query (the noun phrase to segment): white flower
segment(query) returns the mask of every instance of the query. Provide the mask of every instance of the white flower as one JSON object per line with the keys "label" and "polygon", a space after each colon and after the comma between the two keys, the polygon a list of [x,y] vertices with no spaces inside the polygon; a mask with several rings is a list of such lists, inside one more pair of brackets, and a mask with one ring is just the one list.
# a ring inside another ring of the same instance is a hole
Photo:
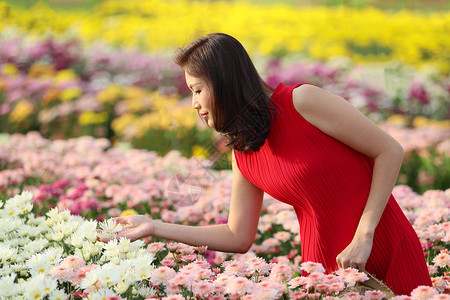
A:
{"label": "white flower", "polygon": [[1,211],[1,215],[4,217],[15,217],[19,215],[27,214],[27,213],[31,212],[33,206],[31,202],[32,197],[32,193],[30,192],[25,191],[20,194],[13,197],[6,201],[6,203],[4,207]]}
{"label": "white flower", "polygon": [[81,235],[86,239],[94,243],[97,239],[97,234],[96,230],[97,226],[97,221],[93,220],[89,220],[91,221],[84,221],[78,228],[74,234],[75,235]]}
{"label": "white flower", "polygon": [[49,242],[47,239],[36,239],[38,240],[31,241],[27,243],[22,244],[23,246],[24,244],[23,249],[31,254],[37,253],[42,251],[44,248],[48,246]]}
{"label": "white flower", "polygon": [[30,272],[33,276],[39,274],[47,274],[52,267],[60,263],[61,259],[60,249],[56,248],[51,248],[45,252],[36,254],[26,261],[26,265],[29,269]]}
{"label": "white flower", "polygon": [[88,272],[85,277],[81,282],[80,288],[85,289],[95,284],[99,279],[99,274],[98,270],[102,268],[97,268]]}
{"label": "white flower", "polygon": [[111,287],[111,286],[116,284],[122,280],[122,276],[126,270],[121,270],[117,265],[113,264],[106,264],[97,270],[98,274],[99,282],[102,287]]}
{"label": "white flower", "polygon": [[14,283],[15,278],[17,274],[12,274],[8,276],[4,276],[0,278],[0,296],[3,297],[11,297],[15,296],[21,292],[20,288],[18,284]]}
{"label": "white flower", "polygon": [[88,297],[88,300],[103,300],[107,298],[109,296],[116,296],[120,298],[118,299],[123,299],[113,291],[109,289],[105,288],[104,289],[100,289],[95,291],[95,292],[90,293]]}
{"label": "white flower", "polygon": [[6,244],[0,243],[0,258],[4,265],[5,263],[5,262],[9,260],[13,257],[17,255],[17,249],[13,248]]}
{"label": "white flower", "polygon": [[23,295],[25,299],[42,299],[45,297],[56,288],[56,283],[49,286],[48,282],[52,283],[57,281],[50,278],[46,278],[43,274],[39,274],[41,275],[34,276],[29,280],[23,283],[21,287],[23,291]]}
{"label": "white flower", "polygon": [[118,223],[111,219],[109,219],[99,223],[100,228],[106,233],[111,234],[115,234],[121,231],[123,227],[122,226],[120,223]]}
{"label": "white flower", "polygon": [[68,299],[68,295],[62,290],[56,289],[51,293],[49,294],[49,298],[55,300],[64,300]]}

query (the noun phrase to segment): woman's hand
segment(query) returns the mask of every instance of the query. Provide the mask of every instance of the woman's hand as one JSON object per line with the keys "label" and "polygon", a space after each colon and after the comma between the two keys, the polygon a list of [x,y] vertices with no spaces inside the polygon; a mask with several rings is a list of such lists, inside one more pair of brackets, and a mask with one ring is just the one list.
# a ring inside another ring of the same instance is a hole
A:
{"label": "woman's hand", "polygon": [[356,234],[352,241],[336,258],[337,266],[344,269],[350,267],[357,269],[363,272],[365,271],[365,266],[371,252],[373,244],[373,237],[371,236],[361,237]]}
{"label": "woman's hand", "polygon": [[155,230],[154,221],[147,217],[143,215],[129,215],[131,216],[113,218],[112,220],[122,225],[123,229],[117,233],[116,239],[120,239],[122,237],[129,239],[133,241],[153,234]]}

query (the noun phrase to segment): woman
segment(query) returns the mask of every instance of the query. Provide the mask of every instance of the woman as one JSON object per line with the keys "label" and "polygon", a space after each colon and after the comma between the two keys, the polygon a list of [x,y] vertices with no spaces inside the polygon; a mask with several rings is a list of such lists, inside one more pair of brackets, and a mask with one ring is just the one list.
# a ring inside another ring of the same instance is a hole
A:
{"label": "woman", "polygon": [[408,294],[419,285],[432,285],[418,237],[391,194],[403,159],[403,150],[400,144],[370,121],[344,99],[311,84],[292,86],[278,85],[274,90],[262,81],[243,46],[230,35],[216,33],[199,38],[186,48],[178,50],[174,59],[185,71],[186,82],[193,94],[192,105],[209,126],[221,134],[233,150],[233,182],[228,223],[214,226],[186,226],[155,221],[143,216],[128,216],[117,220],[125,225],[120,235],[134,240],[147,236],[160,237],[193,245],[206,245],[209,249],[227,252],[247,252],[254,241],[264,192],[294,207],[300,224],[302,260],[322,263],[328,272],[341,268],[351,267],[371,273],[391,287],[396,294]]}

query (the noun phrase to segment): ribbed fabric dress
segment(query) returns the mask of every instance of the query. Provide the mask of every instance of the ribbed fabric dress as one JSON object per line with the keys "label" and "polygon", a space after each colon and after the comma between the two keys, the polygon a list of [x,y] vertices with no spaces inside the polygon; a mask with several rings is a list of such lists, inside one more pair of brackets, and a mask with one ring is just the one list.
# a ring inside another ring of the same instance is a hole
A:
{"label": "ribbed fabric dress", "polygon": [[[322,263],[328,273],[337,269],[336,257],[352,240],[369,195],[374,161],[324,133],[303,118],[295,109],[292,99],[292,91],[297,86],[286,86],[280,83],[276,88],[271,98],[277,109],[277,117],[264,144],[259,151],[235,152],[237,166],[245,178],[276,199],[293,206],[297,215],[300,226],[302,260]],[[392,194],[375,231],[372,251],[366,266],[367,271],[381,279],[399,295],[408,294],[419,285],[431,285],[431,281],[417,234],[401,210]]]}

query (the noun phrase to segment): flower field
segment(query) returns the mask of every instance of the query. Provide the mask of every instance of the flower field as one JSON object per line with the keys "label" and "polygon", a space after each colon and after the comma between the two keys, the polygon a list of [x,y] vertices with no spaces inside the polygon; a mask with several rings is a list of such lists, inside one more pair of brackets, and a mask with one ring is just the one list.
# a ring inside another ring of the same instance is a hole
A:
{"label": "flower field", "polygon": [[[168,222],[204,226],[226,222],[231,188],[231,171],[216,171],[205,168],[206,158],[184,158],[175,150],[162,157],[150,151],[112,147],[108,140],[89,137],[51,141],[34,132],[24,135],[3,136],[0,148],[0,162],[3,170],[0,174],[0,192],[5,201],[1,208],[0,255],[2,259],[0,287],[13,286],[8,289],[0,288],[0,295],[7,297],[22,295],[27,299],[48,296],[52,299],[64,299],[68,295],[79,298],[89,295],[91,300],[109,296],[143,299],[149,297],[172,299],[196,298],[213,299],[235,298],[252,299],[296,299],[344,296],[355,300],[351,287],[366,278],[352,269],[333,275],[325,275],[322,266],[301,260],[299,229],[295,212],[291,207],[266,196],[255,242],[248,253],[234,255],[152,239],[130,243],[127,239],[105,244],[97,240],[97,227],[111,234],[118,229],[108,221],[110,217],[139,213]],[[420,237],[435,288],[417,288],[415,299],[447,299],[450,282],[448,274],[450,267],[450,190],[429,190],[421,195],[414,192],[409,186],[401,185],[395,188],[394,195]],[[380,294],[369,294],[367,299],[381,299]]]}
{"label": "flower field", "polygon": [[434,287],[418,287],[410,296],[400,295],[393,299],[450,299],[450,90],[449,39],[450,15],[448,11],[421,12],[412,10],[388,11],[371,8],[303,6],[235,1],[102,1],[92,10],[54,10],[43,0],[28,10],[0,2],[0,299],[374,299],[382,299],[386,296],[376,290],[359,296],[354,289],[368,277],[351,268],[327,275],[320,264],[302,261],[298,221],[293,208],[266,195],[255,241],[247,254],[223,253],[155,238],[132,242],[124,239],[107,243],[99,241],[105,235],[114,236],[121,226],[110,222],[112,217],[140,214],[166,222],[203,226],[226,223],[231,190],[230,152],[221,140],[197,118],[182,71],[171,59],[174,49],[205,33],[222,31],[237,37],[248,50],[263,79],[271,86],[309,82],[342,96],[401,143],[406,153],[393,194],[419,236]]}

